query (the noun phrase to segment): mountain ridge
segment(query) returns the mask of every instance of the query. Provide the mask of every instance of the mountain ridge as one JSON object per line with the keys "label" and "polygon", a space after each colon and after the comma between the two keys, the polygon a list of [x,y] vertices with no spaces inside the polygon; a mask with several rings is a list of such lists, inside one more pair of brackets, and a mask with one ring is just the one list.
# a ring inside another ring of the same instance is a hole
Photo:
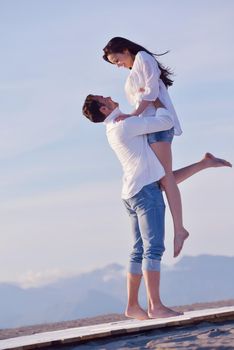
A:
{"label": "mountain ridge", "polygon": [[[32,324],[65,321],[111,313],[122,313],[124,309],[126,300],[126,277],[125,279],[126,268],[118,264],[113,263],[103,267],[86,273],[82,273],[75,276],[60,279],[42,287],[32,287],[24,289],[15,284],[5,283],[0,283],[0,328],[6,328],[17,327]],[[184,256],[181,260],[171,267],[162,265],[161,292],[163,302],[168,305],[184,305],[199,302],[209,302],[234,298],[234,288],[233,284],[234,278],[234,257],[203,255],[194,257]],[[140,300],[142,305],[145,306],[145,292],[143,283],[140,292]]]}

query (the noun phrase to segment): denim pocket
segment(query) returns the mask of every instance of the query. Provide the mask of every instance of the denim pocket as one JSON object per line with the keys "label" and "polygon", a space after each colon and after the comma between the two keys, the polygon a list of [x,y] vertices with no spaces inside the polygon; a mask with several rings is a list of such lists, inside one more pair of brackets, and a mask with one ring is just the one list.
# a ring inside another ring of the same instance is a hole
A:
{"label": "denim pocket", "polygon": [[145,186],[144,191],[144,195],[146,200],[149,205],[153,204],[155,206],[165,207],[164,200],[163,198],[161,189],[160,189],[158,184],[155,183]]}

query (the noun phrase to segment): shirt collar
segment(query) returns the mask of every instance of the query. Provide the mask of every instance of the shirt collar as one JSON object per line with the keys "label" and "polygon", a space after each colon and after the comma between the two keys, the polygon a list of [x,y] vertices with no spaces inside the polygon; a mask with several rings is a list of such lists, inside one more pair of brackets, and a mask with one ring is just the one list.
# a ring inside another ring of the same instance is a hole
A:
{"label": "shirt collar", "polygon": [[116,107],[108,116],[104,121],[104,124],[107,124],[113,121],[118,116],[122,113],[118,107]]}

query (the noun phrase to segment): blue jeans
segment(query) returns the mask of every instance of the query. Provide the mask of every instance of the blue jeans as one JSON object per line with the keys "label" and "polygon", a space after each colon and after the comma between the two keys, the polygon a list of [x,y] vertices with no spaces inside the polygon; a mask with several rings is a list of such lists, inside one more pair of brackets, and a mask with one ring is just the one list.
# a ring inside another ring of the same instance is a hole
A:
{"label": "blue jeans", "polygon": [[172,142],[174,135],[174,127],[170,128],[172,129],[156,132],[147,134],[147,139],[149,144],[155,143],[158,142],[167,142],[172,143]]}
{"label": "blue jeans", "polygon": [[163,253],[165,249],[164,244],[164,230],[165,206],[161,190],[158,183],[156,182],[145,186],[134,196],[128,200],[123,200],[131,220],[134,242],[132,251],[130,255],[129,272],[135,274],[141,274],[142,270],[156,271],[160,271],[160,264]]}

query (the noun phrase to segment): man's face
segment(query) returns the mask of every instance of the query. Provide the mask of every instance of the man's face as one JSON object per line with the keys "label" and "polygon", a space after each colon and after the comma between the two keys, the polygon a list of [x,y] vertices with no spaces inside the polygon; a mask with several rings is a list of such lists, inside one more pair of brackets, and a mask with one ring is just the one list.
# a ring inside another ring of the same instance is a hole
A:
{"label": "man's face", "polygon": [[95,100],[96,100],[102,104],[111,111],[113,111],[117,106],[118,108],[119,104],[111,99],[111,97],[105,97],[96,95],[95,97],[94,95]]}

